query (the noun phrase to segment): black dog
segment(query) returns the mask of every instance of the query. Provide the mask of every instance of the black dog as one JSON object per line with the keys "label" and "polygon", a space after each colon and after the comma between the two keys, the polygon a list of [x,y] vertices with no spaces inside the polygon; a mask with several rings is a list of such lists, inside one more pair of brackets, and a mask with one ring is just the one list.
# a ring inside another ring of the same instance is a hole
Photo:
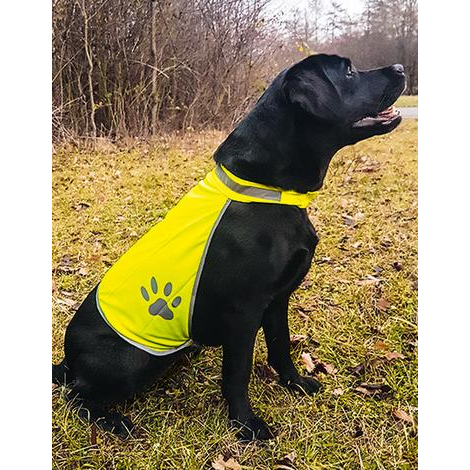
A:
{"label": "black dog", "polygon": [[[268,362],[279,374],[281,385],[311,394],[319,390],[320,384],[312,378],[300,376],[291,359],[287,313],[289,298],[309,270],[318,239],[305,210],[298,207],[276,204],[247,203],[232,201],[225,212],[210,242],[195,301],[191,335],[195,345],[223,346],[223,394],[228,403],[230,419],[241,427],[241,439],[267,439],[273,436],[267,425],[251,409],[248,393],[254,343],[258,329],[263,328],[268,348]],[[341,148],[376,135],[388,133],[399,125],[401,118],[392,105],[405,88],[404,67],[396,65],[368,71],[357,71],[348,60],[337,56],[317,55],[307,58],[279,74],[251,111],[215,152],[214,159],[239,178],[301,193],[320,190],[332,156]],[[187,352],[188,348],[166,356],[156,356],[134,346],[117,335],[100,316],[95,301],[95,288],[76,312],[66,331],[64,362],[52,368],[54,381],[61,383],[67,381],[73,384],[71,395],[79,400],[81,411],[89,420],[98,421],[102,428],[124,436],[132,426],[128,418],[106,411],[105,407],[118,403],[151,386],[170,365]]]}

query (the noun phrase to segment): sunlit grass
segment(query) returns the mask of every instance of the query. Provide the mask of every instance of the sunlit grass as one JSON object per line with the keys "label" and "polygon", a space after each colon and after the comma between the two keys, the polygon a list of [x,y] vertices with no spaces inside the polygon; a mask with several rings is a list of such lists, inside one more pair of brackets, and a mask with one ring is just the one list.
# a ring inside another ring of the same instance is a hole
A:
{"label": "sunlit grass", "polygon": [[[150,391],[121,408],[136,424],[136,436],[124,442],[98,430],[96,444],[92,445],[90,427],[79,420],[62,398],[63,388],[53,390],[53,468],[208,469],[219,454],[232,457],[246,469],[275,469],[275,462],[295,450],[297,469],[417,468],[417,121],[406,121],[393,134],[378,137],[341,151],[334,160],[321,193],[308,210],[320,238],[315,261],[306,280],[290,301],[290,332],[306,335],[316,341],[300,343],[292,352],[296,363],[302,370],[301,352],[307,352],[338,369],[333,375],[319,375],[325,390],[314,398],[292,395],[275,383],[254,374],[250,388],[253,406],[279,434],[277,439],[266,444],[238,445],[226,426],[227,412],[220,393],[221,350],[207,349],[190,363],[179,367]],[[213,166],[210,155],[224,136],[219,132],[164,138],[157,144],[123,149],[105,148],[91,152],[59,151],[53,158],[53,361],[58,362],[63,354],[63,334],[76,306],[117,258],[171,208],[181,196]],[[380,400],[353,391],[360,382],[388,384],[395,393]],[[266,363],[265,345],[261,334],[256,345],[255,363]],[[400,408],[413,418],[414,425],[397,420],[392,414]],[[350,368],[366,362],[365,374],[360,378],[352,374]],[[385,353],[395,351],[404,354],[405,359],[383,360]],[[346,226],[344,216],[352,217],[356,226]]]}
{"label": "sunlit grass", "polygon": [[418,95],[403,95],[401,96],[400,96],[395,104],[395,106],[400,107],[418,107]]}

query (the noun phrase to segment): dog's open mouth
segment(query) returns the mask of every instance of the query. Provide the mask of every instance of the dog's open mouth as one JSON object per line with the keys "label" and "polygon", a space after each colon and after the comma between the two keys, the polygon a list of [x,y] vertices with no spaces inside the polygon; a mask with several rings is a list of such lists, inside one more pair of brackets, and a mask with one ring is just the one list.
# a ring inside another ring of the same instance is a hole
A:
{"label": "dog's open mouth", "polygon": [[362,127],[376,125],[386,125],[392,123],[400,117],[400,112],[392,105],[378,113],[374,115],[368,116],[357,121],[352,124],[352,127]]}

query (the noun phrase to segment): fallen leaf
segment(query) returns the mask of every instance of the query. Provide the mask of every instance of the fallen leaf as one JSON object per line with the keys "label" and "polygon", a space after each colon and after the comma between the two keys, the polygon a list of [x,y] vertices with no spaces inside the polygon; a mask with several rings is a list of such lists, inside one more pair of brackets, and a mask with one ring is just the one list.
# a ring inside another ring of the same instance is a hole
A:
{"label": "fallen leaf", "polygon": [[402,269],[403,268],[401,263],[397,261],[394,261],[392,265],[393,269],[395,269],[397,271],[401,271]]}
{"label": "fallen leaf", "polygon": [[299,305],[297,308],[301,311],[305,313],[308,313],[313,312],[314,308],[307,305]]}
{"label": "fallen leaf", "polygon": [[62,265],[60,266],[70,266],[72,262],[72,261],[69,255],[65,255],[63,256],[62,256],[59,263]]}
{"label": "fallen leaf", "polygon": [[338,396],[340,396],[344,394],[344,390],[343,390],[340,388],[335,388],[333,391],[333,395]]}
{"label": "fallen leaf", "polygon": [[366,279],[361,280],[357,281],[356,282],[357,285],[378,285],[381,281],[382,283],[383,279],[370,275],[368,275]]}
{"label": "fallen leaf", "polygon": [[382,341],[378,341],[374,344],[374,348],[379,350],[386,351],[388,350],[388,348],[387,344]]}
{"label": "fallen leaf", "polygon": [[278,461],[277,460],[274,464],[274,470],[295,470],[294,463],[294,461],[297,456],[297,455],[296,451],[293,451],[288,454]]}
{"label": "fallen leaf", "polygon": [[241,470],[241,466],[237,461],[232,458],[229,459],[229,460],[225,462],[225,465],[227,469],[237,470]]}
{"label": "fallen leaf", "polygon": [[308,353],[302,353],[301,356],[303,362],[308,372],[311,373],[315,370],[315,364],[310,354]]}
{"label": "fallen leaf", "polygon": [[386,358],[375,358],[371,360],[366,360],[358,365],[354,367],[350,367],[349,370],[352,374],[358,377],[360,377],[364,375],[366,370],[370,368],[373,369],[381,364],[382,364],[385,359]]}
{"label": "fallen leaf", "polygon": [[322,373],[331,375],[336,373],[337,369],[331,364],[321,362],[318,358],[312,358],[309,353],[302,353],[301,357],[308,372],[313,375],[315,374]]}
{"label": "fallen leaf", "polygon": [[323,372],[330,375],[335,374],[337,371],[337,369],[331,364],[319,362],[317,363],[316,372]]}
{"label": "fallen leaf", "polygon": [[301,319],[305,321],[309,320],[309,316],[302,312],[303,311],[297,310],[297,314],[299,315]]}
{"label": "fallen leaf", "polygon": [[360,376],[364,374],[365,370],[365,365],[366,364],[362,363],[350,369],[353,374],[357,376]]}
{"label": "fallen leaf", "polygon": [[389,361],[396,359],[405,359],[405,356],[399,352],[393,351],[394,352],[390,352],[385,355],[386,359]]}
{"label": "fallen leaf", "polygon": [[380,167],[380,165],[379,163],[374,161],[370,161],[365,165],[360,168],[359,171],[366,172],[373,172],[377,171]]}
{"label": "fallen leaf", "polygon": [[381,241],[381,245],[385,248],[388,248],[392,246],[392,241],[387,237],[383,237]]}
{"label": "fallen leaf", "polygon": [[290,465],[280,464],[276,464],[275,462],[273,469],[276,470],[295,470],[295,467],[294,467]]}
{"label": "fallen leaf", "polygon": [[412,417],[402,410],[398,409],[397,409],[393,411],[393,414],[396,418],[409,423],[414,424],[414,421]]}
{"label": "fallen leaf", "polygon": [[413,351],[417,348],[418,344],[418,340],[417,339],[413,341],[411,341],[411,340],[407,342],[406,347],[407,350],[409,351]]}
{"label": "fallen leaf", "polygon": [[216,470],[227,470],[225,469],[234,470],[241,470],[241,466],[237,461],[232,458],[230,458],[226,461],[225,462],[224,457],[221,453],[217,458],[212,464],[212,468]]}
{"label": "fallen leaf", "polygon": [[271,381],[275,380],[276,376],[276,374],[273,368],[267,364],[256,363],[255,367],[255,371],[256,375],[262,379],[267,381]]}
{"label": "fallen leaf", "polygon": [[58,272],[67,273],[71,273],[75,272],[78,268],[73,266],[77,259],[76,257],[73,257],[67,254],[67,255],[62,256],[59,261],[57,269]]}
{"label": "fallen leaf", "polygon": [[89,274],[89,272],[88,268],[84,267],[82,267],[78,272],[80,275],[85,276]]}
{"label": "fallen leaf", "polygon": [[360,428],[356,428],[356,429],[353,435],[353,438],[357,438],[362,437],[364,433],[362,429]]}
{"label": "fallen leaf", "polygon": [[384,298],[380,298],[377,302],[376,306],[377,306],[378,309],[384,312],[387,311],[391,304],[388,300]]}
{"label": "fallen leaf", "polygon": [[77,211],[80,211],[84,209],[86,209],[90,207],[90,204],[89,204],[85,202],[80,202],[76,204],[72,207]]}
{"label": "fallen leaf", "polygon": [[342,216],[344,224],[352,228],[356,225],[357,225],[357,222],[355,218],[346,214],[343,214]]}
{"label": "fallen leaf", "polygon": [[356,281],[356,284],[359,285],[377,285],[379,281],[377,280],[365,279],[367,280],[362,280]]}
{"label": "fallen leaf", "polygon": [[292,347],[296,347],[297,346],[301,343],[305,341],[307,338],[307,336],[305,335],[299,334],[295,334],[290,336],[290,343]]}
{"label": "fallen leaf", "polygon": [[100,260],[101,259],[101,255],[98,253],[94,253],[89,256],[89,261],[92,262],[96,262]]}
{"label": "fallen leaf", "polygon": [[218,462],[220,461],[218,459],[212,463],[212,468],[216,470],[225,470],[226,467],[222,464]]}
{"label": "fallen leaf", "polygon": [[363,393],[365,395],[372,395],[372,392],[368,389],[364,387],[360,386],[359,386],[354,389],[354,390],[358,392]]}
{"label": "fallen leaf", "polygon": [[71,292],[63,290],[60,290],[60,292],[63,296],[68,297],[72,297],[74,294]]}
{"label": "fallen leaf", "polygon": [[55,301],[59,304],[65,305],[71,307],[73,307],[74,306],[76,302],[72,299],[58,299]]}
{"label": "fallen leaf", "polygon": [[371,384],[361,383],[359,386],[354,388],[355,391],[361,393],[365,396],[372,397],[379,399],[384,398],[388,396],[393,392],[390,386],[383,384]]}
{"label": "fallen leaf", "polygon": [[57,272],[62,273],[72,273],[76,270],[75,269],[68,266],[58,266],[57,271]]}

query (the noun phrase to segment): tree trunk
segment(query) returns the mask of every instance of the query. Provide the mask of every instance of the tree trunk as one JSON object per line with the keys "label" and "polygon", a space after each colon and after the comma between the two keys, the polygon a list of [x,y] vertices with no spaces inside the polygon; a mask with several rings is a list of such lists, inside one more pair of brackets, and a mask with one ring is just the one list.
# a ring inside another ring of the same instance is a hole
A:
{"label": "tree trunk", "polygon": [[152,13],[151,20],[151,45],[152,73],[152,98],[151,121],[151,130],[152,136],[156,135],[157,131],[158,117],[158,100],[157,75],[158,68],[156,31],[157,11],[157,4],[156,0],[151,0],[151,9]]}
{"label": "tree trunk", "polygon": [[92,137],[95,138],[97,137],[97,131],[95,119],[95,112],[96,108],[94,99],[93,80],[93,62],[92,51],[91,46],[89,40],[89,18],[87,13],[86,8],[85,0],[81,0],[80,8],[81,8],[84,20],[84,48],[88,64],[87,79],[88,77],[88,86],[90,105],[90,121],[92,129]]}

